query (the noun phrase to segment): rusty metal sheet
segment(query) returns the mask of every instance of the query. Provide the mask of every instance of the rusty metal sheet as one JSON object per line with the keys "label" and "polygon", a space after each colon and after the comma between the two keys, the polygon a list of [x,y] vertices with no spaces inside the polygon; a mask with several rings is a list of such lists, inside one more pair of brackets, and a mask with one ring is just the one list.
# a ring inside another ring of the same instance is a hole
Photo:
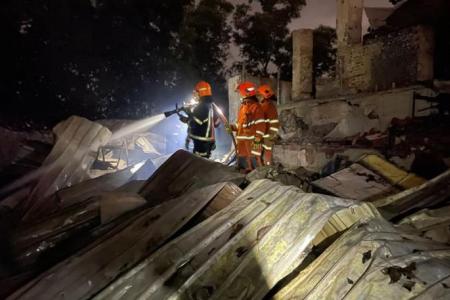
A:
{"label": "rusty metal sheet", "polygon": [[[355,221],[372,218],[379,215],[375,210],[360,208],[371,204],[355,205],[354,201],[316,194],[307,194],[292,186],[285,186],[267,179],[254,182],[229,206],[181,236],[166,245],[119,278],[97,295],[97,299],[260,299],[282,279],[300,265],[311,249],[313,240],[319,235],[327,223],[339,212],[347,211],[355,214]],[[345,229],[353,224],[338,224],[337,227]]]}
{"label": "rusty metal sheet", "polygon": [[142,188],[140,194],[150,202],[155,205],[182,195],[184,193],[206,186],[222,182],[230,182],[239,186],[245,179],[245,175],[241,174],[234,168],[225,166],[207,159],[200,158],[190,153],[183,150],[179,150],[157,170]]}
{"label": "rusty metal sheet", "polygon": [[227,183],[224,187],[216,196],[206,208],[202,214],[205,219],[212,216],[218,212],[224,209],[230,205],[235,199],[239,197],[242,191],[238,186],[232,183]]}
{"label": "rusty metal sheet", "polygon": [[319,257],[276,295],[273,299],[348,299],[449,299],[450,293],[450,248],[438,243],[434,243],[416,236],[406,234],[397,230],[388,222],[377,217],[369,222],[357,224],[342,236]]}
{"label": "rusty metal sheet", "polygon": [[329,176],[313,182],[313,185],[321,190],[343,198],[361,201],[370,201],[381,198],[384,196],[396,193],[399,190],[394,187],[385,179],[379,175],[358,163],[356,163],[347,168]]}

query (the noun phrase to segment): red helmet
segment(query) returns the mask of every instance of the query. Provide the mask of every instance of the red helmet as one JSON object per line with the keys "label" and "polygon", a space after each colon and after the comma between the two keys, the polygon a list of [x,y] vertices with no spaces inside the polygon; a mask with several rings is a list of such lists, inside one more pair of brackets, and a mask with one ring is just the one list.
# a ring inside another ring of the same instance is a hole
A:
{"label": "red helmet", "polygon": [[195,91],[198,93],[199,97],[210,96],[212,96],[212,89],[210,84],[204,81],[199,81],[195,87]]}
{"label": "red helmet", "polygon": [[273,96],[274,94],[274,93],[272,89],[269,85],[263,85],[258,88],[258,93],[264,97],[264,99],[267,99]]}
{"label": "red helmet", "polygon": [[239,84],[237,88],[237,89],[239,92],[241,97],[243,98],[247,98],[253,96],[255,96],[257,91],[256,92],[256,87],[253,83],[249,82],[244,82],[240,84]]}

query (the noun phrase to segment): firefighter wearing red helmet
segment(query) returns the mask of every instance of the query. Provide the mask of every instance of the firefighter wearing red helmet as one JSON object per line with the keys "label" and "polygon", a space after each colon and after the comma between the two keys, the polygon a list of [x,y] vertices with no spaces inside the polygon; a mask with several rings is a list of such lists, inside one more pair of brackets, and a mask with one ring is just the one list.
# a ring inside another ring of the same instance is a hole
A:
{"label": "firefighter wearing red helmet", "polygon": [[205,81],[201,81],[196,84],[194,91],[194,97],[198,99],[198,104],[188,109],[183,110],[187,113],[187,117],[180,115],[180,120],[183,122],[188,124],[188,136],[193,142],[194,146],[193,153],[204,158],[210,158],[212,152],[215,148],[215,128],[219,126],[219,119],[215,115],[213,107],[212,90],[211,85]]}
{"label": "firefighter wearing red helmet", "polygon": [[279,127],[279,123],[277,107],[276,108],[277,99],[272,89],[269,85],[263,85],[258,88],[258,93],[262,99],[260,103],[264,114],[265,122],[266,126],[265,127],[264,142],[262,146],[263,148],[263,161],[265,165],[272,165],[272,154],[274,142],[278,135]]}
{"label": "firefighter wearing red helmet", "polygon": [[265,120],[263,112],[256,96],[257,92],[256,87],[252,82],[242,82],[237,88],[241,98],[241,104],[237,121],[237,123],[229,126],[228,130],[236,132],[238,164],[239,169],[247,173],[251,171],[258,166],[262,166],[261,154],[262,156],[262,145],[265,127]]}

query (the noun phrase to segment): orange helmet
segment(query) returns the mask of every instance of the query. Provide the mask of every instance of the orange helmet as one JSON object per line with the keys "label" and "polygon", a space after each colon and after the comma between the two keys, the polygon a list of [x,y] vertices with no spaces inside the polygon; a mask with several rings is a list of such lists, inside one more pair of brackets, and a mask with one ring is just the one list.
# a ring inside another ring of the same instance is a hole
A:
{"label": "orange helmet", "polygon": [[258,93],[264,97],[264,99],[267,99],[273,96],[274,94],[274,93],[272,89],[269,85],[263,85],[258,88]]}
{"label": "orange helmet", "polygon": [[201,81],[197,83],[195,87],[195,91],[198,93],[199,97],[210,96],[212,96],[212,89],[210,84],[204,81]]}
{"label": "orange helmet", "polygon": [[249,82],[242,82],[244,83],[239,84],[237,88],[242,98],[246,98],[257,95],[256,94],[256,87],[253,83]]}

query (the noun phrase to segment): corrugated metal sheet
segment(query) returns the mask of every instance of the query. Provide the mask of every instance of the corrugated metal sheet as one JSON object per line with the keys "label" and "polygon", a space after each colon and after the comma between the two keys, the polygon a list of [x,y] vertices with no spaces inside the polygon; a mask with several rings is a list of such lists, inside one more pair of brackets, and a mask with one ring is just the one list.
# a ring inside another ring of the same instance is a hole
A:
{"label": "corrugated metal sheet", "polygon": [[442,208],[432,210],[428,209],[425,209],[405,218],[398,223],[400,228],[407,231],[411,232],[432,240],[444,243],[450,243],[450,205]]}
{"label": "corrugated metal sheet", "polygon": [[446,246],[428,241],[415,236],[405,234],[394,229],[391,224],[381,219],[375,219],[367,223],[362,223],[353,227],[341,237],[307,268],[277,294],[274,299],[374,299],[450,299],[450,249]]}
{"label": "corrugated metal sheet", "polygon": [[140,194],[150,202],[155,205],[179,196],[187,192],[203,187],[221,182],[229,182],[234,183],[239,186],[245,179],[245,175],[241,174],[234,168],[225,166],[221,164],[206,159],[200,158],[190,153],[183,150],[179,150],[174,154],[158,169],[141,189]]}
{"label": "corrugated metal sheet", "polygon": [[391,219],[405,214],[411,211],[432,206],[441,203],[450,197],[450,170],[431,180],[424,184],[402,192],[376,201],[373,204],[380,209],[386,218]]}
{"label": "corrugated metal sheet", "polygon": [[126,184],[130,180],[133,175],[130,168],[126,168],[126,169],[85,181],[65,189],[59,191],[52,197],[55,197],[54,201],[57,203],[59,208],[66,208],[72,205],[74,205],[105,192],[110,192],[115,190]]}
{"label": "corrugated metal sheet", "polygon": [[190,231],[169,243],[123,275],[97,295],[96,299],[261,299],[282,279],[300,265],[310,251],[313,241],[318,238],[322,239],[330,233],[346,229],[356,221],[378,216],[378,211],[368,204],[357,205],[352,201],[315,194],[307,194],[292,186],[285,186],[264,179],[253,183],[229,206]]}
{"label": "corrugated metal sheet", "polygon": [[24,286],[12,295],[8,299],[56,299],[60,298],[69,299],[88,299],[96,294],[122,273],[149,255],[161,246],[173,235],[186,224],[210,202],[223,188],[226,184],[209,186],[178,198],[174,199],[156,207],[147,209],[142,211],[119,230],[107,234],[93,244],[73,256],[68,258],[47,271]]}
{"label": "corrugated metal sheet", "polygon": [[57,203],[47,200],[49,196],[66,187],[74,185],[83,181],[89,178],[88,171],[94,161],[98,148],[105,145],[109,140],[112,134],[109,130],[99,124],[77,116],[74,116],[56,126],[53,131],[56,136],[56,142],[52,150],[43,163],[42,167],[33,174],[28,175],[28,178],[17,181],[26,184],[30,184],[31,188],[30,193],[25,201],[20,202],[21,209],[25,214],[24,219],[36,218],[38,215],[47,214],[57,209]]}

